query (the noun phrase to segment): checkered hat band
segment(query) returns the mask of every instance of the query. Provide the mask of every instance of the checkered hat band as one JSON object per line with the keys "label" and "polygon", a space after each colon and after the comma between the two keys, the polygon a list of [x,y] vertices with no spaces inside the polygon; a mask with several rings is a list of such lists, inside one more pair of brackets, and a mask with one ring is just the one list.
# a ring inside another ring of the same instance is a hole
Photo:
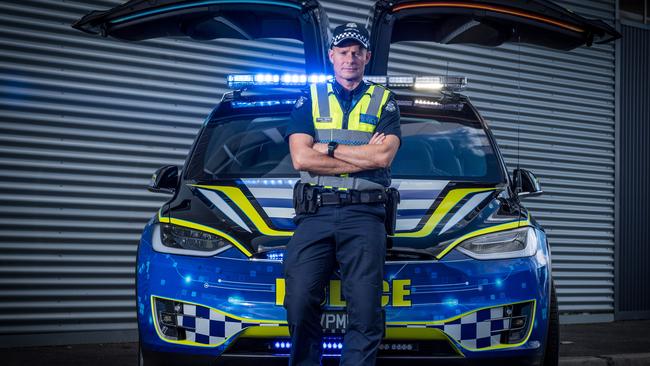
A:
{"label": "checkered hat band", "polygon": [[354,39],[365,45],[363,46],[367,48],[369,44],[367,43],[369,42],[368,38],[363,36],[357,32],[343,32],[333,37],[332,42],[333,45],[337,45],[342,41],[346,39]]}

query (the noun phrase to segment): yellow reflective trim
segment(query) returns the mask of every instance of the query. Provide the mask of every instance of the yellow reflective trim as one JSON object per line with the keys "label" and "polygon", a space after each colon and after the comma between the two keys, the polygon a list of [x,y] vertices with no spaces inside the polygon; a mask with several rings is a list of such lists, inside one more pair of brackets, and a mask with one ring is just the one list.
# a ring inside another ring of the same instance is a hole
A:
{"label": "yellow reflective trim", "polygon": [[347,129],[357,131],[367,132],[371,133],[374,132],[376,126],[371,124],[363,123],[360,122],[360,114],[366,111],[368,107],[370,101],[370,97],[376,85],[371,85],[365,92],[357,103],[354,107],[350,112],[348,118],[348,124]]}
{"label": "yellow reflective trim", "polygon": [[529,226],[530,222],[529,218],[525,219],[527,220],[522,220],[510,222],[503,224],[492,226],[475,231],[469,233],[457,239],[446,247],[443,251],[436,256],[437,260],[441,258],[463,241],[470,238],[490,233],[508,230],[520,227]]}
{"label": "yellow reflective trim", "polygon": [[317,119],[321,117],[319,107],[318,96],[316,84],[310,84],[310,93],[312,100],[312,114],[314,126],[317,129],[341,129],[342,127],[343,112],[333,92],[331,84],[327,82],[328,97],[331,121],[329,122],[318,122]]}
{"label": "yellow reflective trim", "polygon": [[406,340],[404,339],[413,340],[448,340],[445,334],[442,330],[435,328],[386,328],[386,331],[384,339],[391,340]]}
{"label": "yellow reflective trim", "polygon": [[289,333],[288,326],[251,326],[243,329],[238,335],[238,337],[253,338],[259,338],[290,337]]}
{"label": "yellow reflective trim", "polygon": [[352,130],[373,133],[377,126],[369,123],[361,122],[360,117],[361,113],[365,113],[367,110],[371,100],[371,96],[375,88],[381,88],[383,92],[379,110],[376,116],[379,120],[381,112],[388,98],[389,94],[388,90],[378,85],[371,85],[350,113],[348,121],[348,130]]}
{"label": "yellow reflective trim", "polygon": [[431,234],[435,228],[439,223],[449,212],[455,206],[468,194],[494,190],[495,188],[464,188],[460,189],[455,189],[450,191],[433,213],[422,228],[415,232],[399,232],[394,235],[394,237],[403,237],[418,238],[425,237]]}
{"label": "yellow reflective trim", "polygon": [[293,231],[284,231],[272,229],[268,225],[253,206],[240,189],[236,187],[224,186],[198,185],[190,185],[194,187],[219,191],[223,193],[236,204],[239,209],[242,210],[255,226],[260,233],[270,236],[293,236]]}
{"label": "yellow reflective trim", "polygon": [[343,121],[343,112],[339,103],[333,91],[332,83],[327,83],[328,95],[330,114],[332,118],[331,124],[325,124],[317,122],[315,124],[315,129],[342,129]]}
{"label": "yellow reflective trim", "polygon": [[227,240],[236,247],[243,253],[250,258],[253,254],[235,239],[231,236],[217,229],[196,223],[180,219],[162,216],[160,212],[159,213],[158,220],[163,223],[168,223],[193,229],[208,232],[216,235],[222,237]]}

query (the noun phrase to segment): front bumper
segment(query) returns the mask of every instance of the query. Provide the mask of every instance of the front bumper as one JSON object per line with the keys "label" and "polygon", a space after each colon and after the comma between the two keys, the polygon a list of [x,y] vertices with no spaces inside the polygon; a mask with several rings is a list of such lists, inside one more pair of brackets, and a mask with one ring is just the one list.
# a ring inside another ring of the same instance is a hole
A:
{"label": "front bumper", "polygon": [[[386,306],[386,335],[378,359],[408,358],[413,360],[437,358],[467,362],[471,360],[494,361],[519,359],[518,364],[534,364],[542,353],[546,335],[550,276],[547,253],[541,249],[535,257],[494,261],[477,261],[454,251],[438,262],[408,262],[386,263],[383,302]],[[215,257],[205,258],[159,253],[152,250],[151,241],[152,226],[148,225],[143,234],[138,253],[137,286],[138,320],[142,348],[152,354],[178,354],[226,360],[269,358],[286,360],[289,350],[275,345],[289,342],[285,309],[281,306],[283,297],[282,265],[280,261],[250,260],[233,248]],[[341,308],[340,286],[334,278],[328,293],[327,308]],[[324,355],[334,358],[340,354],[340,338],[332,335],[324,341]],[[523,332],[512,340],[508,338],[520,325],[521,311],[526,319]],[[327,341],[334,345],[328,349]]]}

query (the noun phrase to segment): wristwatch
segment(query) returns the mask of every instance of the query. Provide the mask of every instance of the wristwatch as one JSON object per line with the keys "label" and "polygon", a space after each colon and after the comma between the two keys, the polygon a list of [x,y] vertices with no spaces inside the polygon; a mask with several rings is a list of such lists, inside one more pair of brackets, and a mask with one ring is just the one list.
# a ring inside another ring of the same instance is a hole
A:
{"label": "wristwatch", "polygon": [[334,151],[338,146],[339,145],[338,142],[332,141],[328,143],[328,151],[327,155],[330,157],[333,157],[334,155]]}

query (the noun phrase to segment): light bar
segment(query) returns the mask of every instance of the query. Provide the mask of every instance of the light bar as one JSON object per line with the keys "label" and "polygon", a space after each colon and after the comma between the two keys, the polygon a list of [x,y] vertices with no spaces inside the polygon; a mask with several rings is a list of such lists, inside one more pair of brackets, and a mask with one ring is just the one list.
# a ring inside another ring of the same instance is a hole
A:
{"label": "light bar", "polygon": [[413,100],[413,106],[427,108],[427,109],[446,110],[450,110],[461,111],[464,107],[464,103],[441,103],[439,100],[421,99],[422,98]]}
{"label": "light bar", "polygon": [[[389,88],[405,88],[426,91],[445,91],[456,92],[464,90],[467,86],[467,78],[460,76],[425,76],[403,75],[370,75],[363,78],[368,82],[383,85]],[[315,83],[320,83],[333,80],[332,75],[316,74],[307,75],[305,74],[286,74],[260,73],[258,74],[233,74],[227,76],[227,83],[229,88],[234,89],[239,89],[255,87],[300,87]]]}
{"label": "light bar", "polygon": [[290,105],[294,105],[297,99],[276,99],[272,100],[247,101],[232,101],[232,107],[236,109],[239,108],[266,107],[275,106],[285,104]]}
{"label": "light bar", "polygon": [[321,74],[313,74],[309,75],[303,74],[286,74],[261,73],[257,74],[234,74],[228,75],[226,79],[229,88],[234,89],[238,89],[254,87],[271,87],[294,86],[305,86],[312,83],[324,82],[332,79],[332,76]]}
{"label": "light bar", "polygon": [[393,89],[399,89],[403,88],[427,91],[453,91],[455,92],[464,90],[467,85],[467,78],[459,76],[424,76],[402,75],[391,75],[389,76],[364,76],[364,80],[374,83],[383,85]]}

